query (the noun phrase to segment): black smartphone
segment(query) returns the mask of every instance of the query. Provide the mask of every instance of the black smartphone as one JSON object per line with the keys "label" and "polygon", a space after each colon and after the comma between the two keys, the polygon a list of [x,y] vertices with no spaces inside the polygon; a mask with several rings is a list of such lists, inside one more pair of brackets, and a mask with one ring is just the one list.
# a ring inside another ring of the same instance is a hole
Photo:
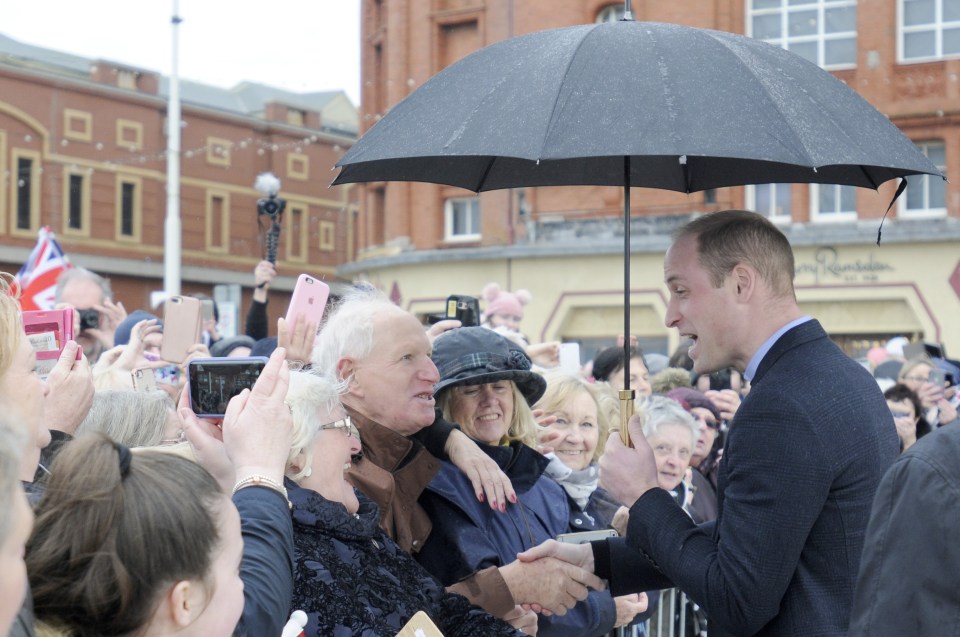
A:
{"label": "black smartphone", "polygon": [[241,393],[243,389],[251,389],[268,361],[267,357],[238,357],[236,358],[195,358],[190,361],[187,368],[188,379],[187,384],[192,411],[202,417],[222,417],[231,398]]}
{"label": "black smartphone", "polygon": [[480,314],[479,307],[479,301],[476,297],[465,295],[451,295],[447,297],[445,318],[459,320],[463,327],[478,326]]}

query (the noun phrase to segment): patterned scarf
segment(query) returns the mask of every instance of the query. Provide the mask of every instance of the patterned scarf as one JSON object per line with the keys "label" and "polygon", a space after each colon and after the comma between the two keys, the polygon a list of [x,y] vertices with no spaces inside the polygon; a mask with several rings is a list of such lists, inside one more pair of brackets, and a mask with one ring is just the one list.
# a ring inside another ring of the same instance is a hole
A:
{"label": "patterned scarf", "polygon": [[544,454],[550,461],[546,468],[545,473],[552,478],[565,489],[568,495],[581,509],[585,508],[590,496],[596,489],[598,485],[598,468],[595,464],[591,464],[585,469],[575,471],[566,465],[553,454],[554,453]]}

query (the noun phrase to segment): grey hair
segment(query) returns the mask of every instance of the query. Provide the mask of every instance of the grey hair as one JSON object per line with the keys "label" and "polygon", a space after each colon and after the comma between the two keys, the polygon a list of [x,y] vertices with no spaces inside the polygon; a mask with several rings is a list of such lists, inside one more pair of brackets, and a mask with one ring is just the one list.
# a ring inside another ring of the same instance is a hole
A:
{"label": "grey hair", "polygon": [[652,395],[637,404],[637,413],[644,413],[644,423],[643,430],[645,437],[649,438],[657,433],[660,427],[664,425],[675,424],[689,427],[691,432],[692,444],[695,444],[699,434],[699,424],[690,413],[686,411],[680,403],[664,396]]}
{"label": "grey hair", "polygon": [[22,452],[25,447],[25,437],[21,431],[13,427],[5,421],[0,421],[0,510],[5,512],[0,518],[0,544],[5,542],[13,526],[13,521],[10,513],[13,509],[14,498],[21,487],[19,477],[20,461]]}
{"label": "grey hair", "polygon": [[[311,372],[299,371],[291,371],[286,400],[293,416],[293,428],[291,445],[286,468],[286,475],[296,481],[305,476],[307,469],[312,462],[312,453],[311,444],[320,427],[327,423],[321,418],[341,407],[340,397],[348,384],[344,381],[337,381],[331,374],[323,375]],[[291,463],[301,452],[305,454],[306,459],[299,472],[293,473]]]}
{"label": "grey hair", "polygon": [[[318,335],[312,355],[312,368],[320,375],[337,375],[337,362],[343,358],[363,359],[372,353],[374,341],[374,321],[378,316],[391,311],[403,311],[394,304],[380,291],[370,286],[357,287],[346,294],[329,316]],[[350,382],[351,378],[339,379]]]}
{"label": "grey hair", "polygon": [[62,273],[57,281],[55,292],[55,299],[58,303],[62,301],[62,295],[63,291],[68,284],[77,280],[88,280],[93,282],[100,287],[105,299],[113,299],[111,285],[109,280],[90,270],[79,266],[74,266]]}
{"label": "grey hair", "polygon": [[163,390],[144,392],[125,390],[96,391],[90,411],[78,428],[77,434],[94,431],[102,432],[114,441],[130,447],[156,446],[160,444],[170,411],[175,409],[175,405],[169,395]]}

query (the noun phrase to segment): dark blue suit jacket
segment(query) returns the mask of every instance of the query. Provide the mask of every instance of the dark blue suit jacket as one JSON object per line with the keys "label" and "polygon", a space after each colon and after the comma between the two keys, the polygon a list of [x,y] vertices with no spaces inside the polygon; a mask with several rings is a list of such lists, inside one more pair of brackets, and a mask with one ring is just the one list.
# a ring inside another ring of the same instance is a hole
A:
{"label": "dark blue suit jacket", "polygon": [[595,547],[598,575],[610,577],[613,595],[676,584],[704,608],[710,620],[710,635],[756,635],[791,637],[845,636],[872,499],[883,474],[898,454],[898,440],[889,410],[872,375],[833,344],[817,321],[808,321],[786,332],[764,357],[732,424],[719,470],[717,521],[697,527],[665,491],[654,489],[645,494],[631,507],[627,538]]}

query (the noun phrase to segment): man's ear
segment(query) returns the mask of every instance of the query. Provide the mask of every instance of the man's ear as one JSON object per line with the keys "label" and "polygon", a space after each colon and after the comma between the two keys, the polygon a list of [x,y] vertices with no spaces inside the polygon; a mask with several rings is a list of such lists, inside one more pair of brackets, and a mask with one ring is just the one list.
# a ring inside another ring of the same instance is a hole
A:
{"label": "man's ear", "polygon": [[758,274],[754,268],[746,264],[739,263],[732,269],[731,276],[735,285],[736,293],[737,297],[740,302],[749,302],[753,297],[757,290],[757,285],[759,281]]}
{"label": "man's ear", "polygon": [[348,357],[343,357],[338,360],[336,366],[336,372],[338,380],[349,380],[349,385],[347,389],[347,393],[357,393],[354,391],[359,389],[359,384],[355,377],[356,366],[353,359]]}

